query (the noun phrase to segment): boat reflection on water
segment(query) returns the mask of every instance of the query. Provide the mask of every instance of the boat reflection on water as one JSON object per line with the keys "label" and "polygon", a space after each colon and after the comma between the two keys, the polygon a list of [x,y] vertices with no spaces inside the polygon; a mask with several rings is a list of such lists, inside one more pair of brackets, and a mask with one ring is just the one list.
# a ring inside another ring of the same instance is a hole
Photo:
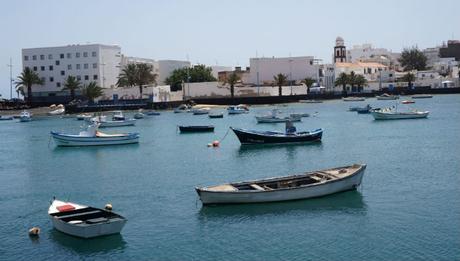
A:
{"label": "boat reflection on water", "polygon": [[118,234],[100,237],[88,239],[85,239],[71,236],[58,231],[55,229],[51,229],[49,233],[49,238],[53,241],[60,245],[77,253],[82,254],[89,254],[93,255],[97,253],[102,254],[112,252],[122,251],[126,247],[127,243],[124,240],[121,234]]}
{"label": "boat reflection on water", "polygon": [[294,143],[288,144],[290,143],[284,144],[258,144],[254,145],[240,146],[237,152],[237,157],[245,157],[245,156],[259,153],[263,150],[274,152],[286,151],[288,153],[292,153],[298,150],[307,150],[311,151],[320,150],[323,148],[322,142],[314,142],[310,143]]}
{"label": "boat reflection on water", "polygon": [[282,202],[248,204],[216,205],[206,205],[201,207],[199,214],[199,218],[204,220],[213,219],[239,217],[251,217],[265,215],[289,215],[296,212],[305,212],[309,213],[314,212],[344,212],[350,214],[358,214],[362,215],[366,213],[366,205],[363,199],[361,192],[354,190],[334,194],[332,195],[318,198],[298,200]]}

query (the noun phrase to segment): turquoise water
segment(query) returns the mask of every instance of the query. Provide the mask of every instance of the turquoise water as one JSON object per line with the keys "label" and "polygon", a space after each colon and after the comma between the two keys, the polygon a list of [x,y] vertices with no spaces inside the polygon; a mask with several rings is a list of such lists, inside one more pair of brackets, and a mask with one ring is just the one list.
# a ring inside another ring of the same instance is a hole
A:
{"label": "turquoise water", "polygon": [[[86,148],[57,148],[49,138],[49,130],[76,131],[82,123],[74,119],[44,118],[28,123],[0,122],[0,260],[195,260],[460,260],[460,95],[440,95],[430,99],[416,100],[414,107],[431,111],[429,119],[390,121],[374,121],[370,115],[360,115],[345,110],[356,103],[330,101],[320,104],[293,104],[280,109],[292,112],[308,112],[315,115],[296,124],[298,130],[324,128],[323,142],[315,145],[276,146],[242,148],[233,133],[228,133],[219,148],[207,148],[206,143],[223,138],[230,126],[266,130],[283,130],[283,124],[257,124],[253,115],[267,111],[271,106],[252,107],[249,115],[226,116],[222,119],[209,119],[205,116],[165,112],[160,116],[139,120],[136,127],[124,127],[116,130],[140,132],[140,144],[133,145]],[[202,207],[193,188],[199,186],[298,173],[305,171],[345,165],[365,162],[368,166],[361,187],[357,190],[317,199],[265,204]],[[86,240],[71,237],[54,230],[47,216],[47,209],[52,196],[80,203],[101,207],[110,201],[116,211],[129,219],[121,235]],[[179,124],[211,124],[216,126],[216,133],[178,134],[175,127]],[[40,239],[32,240],[26,234],[31,226],[41,227]],[[393,105],[393,101],[370,100],[358,104]],[[111,133],[117,129],[105,129]]]}

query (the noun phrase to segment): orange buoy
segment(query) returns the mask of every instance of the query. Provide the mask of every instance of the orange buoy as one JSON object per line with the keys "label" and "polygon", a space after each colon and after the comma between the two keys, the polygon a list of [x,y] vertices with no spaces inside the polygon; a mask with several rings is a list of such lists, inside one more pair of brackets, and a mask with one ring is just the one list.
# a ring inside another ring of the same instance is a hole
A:
{"label": "orange buoy", "polygon": [[219,147],[220,143],[218,140],[216,140],[212,142],[212,146],[215,147]]}

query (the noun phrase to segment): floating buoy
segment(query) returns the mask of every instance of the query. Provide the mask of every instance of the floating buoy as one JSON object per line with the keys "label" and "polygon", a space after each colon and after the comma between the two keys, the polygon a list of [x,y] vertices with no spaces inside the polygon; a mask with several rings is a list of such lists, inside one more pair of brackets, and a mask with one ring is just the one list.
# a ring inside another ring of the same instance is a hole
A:
{"label": "floating buoy", "polygon": [[113,207],[112,208],[112,204],[108,203],[105,205],[105,209],[109,211],[111,211]]}
{"label": "floating buoy", "polygon": [[40,232],[40,228],[38,227],[32,227],[28,232],[29,236],[34,237],[38,237]]}
{"label": "floating buoy", "polygon": [[212,146],[214,147],[218,147],[220,144],[221,143],[217,140],[216,140],[212,142]]}
{"label": "floating buoy", "polygon": [[207,146],[208,147],[212,147],[214,145],[212,143],[208,143]]}

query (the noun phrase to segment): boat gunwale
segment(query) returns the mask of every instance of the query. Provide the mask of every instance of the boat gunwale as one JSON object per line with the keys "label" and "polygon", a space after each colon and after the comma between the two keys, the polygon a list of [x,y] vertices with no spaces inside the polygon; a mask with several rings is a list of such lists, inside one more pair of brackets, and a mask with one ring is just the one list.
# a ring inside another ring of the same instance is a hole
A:
{"label": "boat gunwale", "polygon": [[[312,136],[316,135],[325,131],[321,128],[312,131],[298,132],[294,135],[289,135],[285,133],[279,132],[269,131],[265,132],[259,131],[250,130],[238,128],[230,127],[233,131],[238,131],[243,133],[247,133],[257,135],[263,136],[278,137],[290,137],[294,138]],[[266,143],[261,143],[264,144]]]}

